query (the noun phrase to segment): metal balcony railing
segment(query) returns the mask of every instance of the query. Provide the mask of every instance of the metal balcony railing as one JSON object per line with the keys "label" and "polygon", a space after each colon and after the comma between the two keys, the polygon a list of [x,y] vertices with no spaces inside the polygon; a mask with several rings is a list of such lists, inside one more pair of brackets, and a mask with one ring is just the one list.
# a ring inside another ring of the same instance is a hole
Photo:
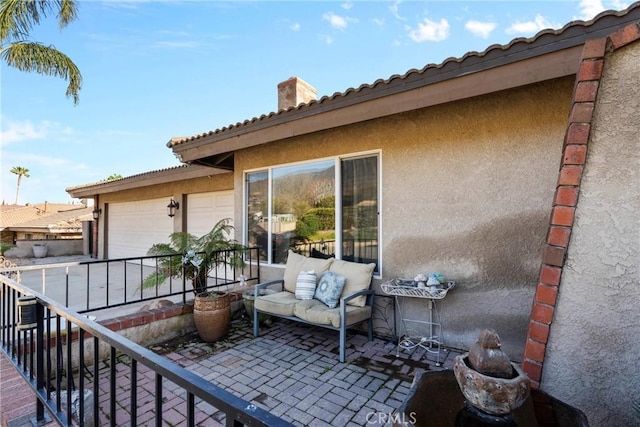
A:
{"label": "metal balcony railing", "polygon": [[193,373],[139,345],[134,343],[41,293],[23,286],[6,276],[0,274],[0,349],[16,367],[33,389],[37,407],[36,422],[43,423],[48,416],[61,425],[167,425],[165,418],[167,405],[175,405],[175,397],[181,398],[178,424],[189,426],[213,423],[211,407],[223,413],[225,426],[291,426],[287,422],[220,388]]}

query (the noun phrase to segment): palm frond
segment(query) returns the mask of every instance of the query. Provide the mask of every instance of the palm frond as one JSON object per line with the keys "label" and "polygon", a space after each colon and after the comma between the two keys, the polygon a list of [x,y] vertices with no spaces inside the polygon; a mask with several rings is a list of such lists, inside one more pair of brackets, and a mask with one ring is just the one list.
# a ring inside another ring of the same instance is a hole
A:
{"label": "palm frond", "polygon": [[26,38],[34,25],[39,24],[41,16],[45,17],[54,10],[58,11],[57,15],[59,26],[62,29],[77,18],[77,2],[73,0],[3,0],[0,4],[0,41],[4,42],[8,40],[20,40]]}
{"label": "palm frond", "polygon": [[79,94],[82,84],[82,77],[78,68],[68,56],[51,46],[45,46],[39,43],[22,41],[13,43],[2,49],[2,57],[9,66],[19,69],[20,71],[35,72],[51,76],[60,77],[69,82],[66,92],[67,97],[72,97],[75,105],[79,100]]}

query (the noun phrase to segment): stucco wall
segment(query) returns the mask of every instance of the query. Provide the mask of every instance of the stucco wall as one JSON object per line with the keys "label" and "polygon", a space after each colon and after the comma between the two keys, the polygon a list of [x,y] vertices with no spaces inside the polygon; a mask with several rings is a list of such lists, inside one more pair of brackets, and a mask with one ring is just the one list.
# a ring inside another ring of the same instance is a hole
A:
{"label": "stucco wall", "polygon": [[[381,251],[382,281],[397,277],[413,277],[420,272],[440,272],[459,284],[440,304],[445,343],[456,348],[468,348],[477,338],[480,328],[495,328],[500,335],[505,349],[514,360],[522,360],[527,324],[541,260],[541,250],[547,228],[571,97],[573,78],[567,78],[381,119],[236,152],[236,224],[242,224],[242,206],[243,170],[349,153],[378,150],[381,156],[382,191],[381,208],[382,222]],[[426,300],[412,300],[406,305],[410,316],[424,315]],[[282,276],[282,269],[264,268],[264,279]]]}
{"label": "stucco wall", "polygon": [[640,363],[640,280],[638,268],[640,260],[640,135],[637,130],[640,119],[640,43],[636,42],[607,56],[598,97],[574,225],[545,357],[541,387],[551,394],[585,411],[592,425],[637,425],[638,419],[631,405],[632,399],[639,403]]}
{"label": "stucco wall", "polygon": [[[178,180],[173,182],[146,186],[112,193],[101,194],[97,202],[97,206],[101,208],[103,213],[109,211],[105,208],[105,204],[128,202],[152,199],[163,197],[167,197],[167,204],[172,197],[182,203],[173,219],[173,230],[177,232],[183,230],[183,215],[186,211],[186,206],[182,200],[182,195],[227,190],[233,190],[233,185],[234,181],[232,173],[224,173],[222,174],[215,174],[205,177],[186,180]],[[101,240],[97,244],[98,254],[98,258],[104,258],[105,250],[105,226],[108,222],[105,214],[103,214],[98,222],[98,232]]]}

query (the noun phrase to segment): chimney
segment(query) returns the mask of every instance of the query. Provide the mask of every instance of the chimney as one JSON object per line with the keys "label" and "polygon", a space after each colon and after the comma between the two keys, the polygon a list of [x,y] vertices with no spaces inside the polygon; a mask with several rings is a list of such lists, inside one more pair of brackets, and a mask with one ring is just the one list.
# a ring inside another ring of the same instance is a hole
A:
{"label": "chimney", "polygon": [[317,90],[313,87],[298,77],[292,77],[287,80],[278,84],[278,111],[282,110],[286,110],[290,108],[295,107],[301,104],[305,104],[317,98]]}

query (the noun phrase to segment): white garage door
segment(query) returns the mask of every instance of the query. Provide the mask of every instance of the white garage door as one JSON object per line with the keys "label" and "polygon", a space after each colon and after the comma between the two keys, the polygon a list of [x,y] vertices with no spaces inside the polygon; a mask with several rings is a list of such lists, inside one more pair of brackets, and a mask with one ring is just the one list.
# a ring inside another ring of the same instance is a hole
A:
{"label": "white garage door", "polygon": [[144,256],[152,245],[158,243],[169,243],[169,236],[173,231],[173,219],[167,215],[168,198],[164,198],[132,202],[108,204],[108,259]]}
{"label": "white garage door", "polygon": [[[215,192],[191,194],[187,195],[187,231],[192,234],[199,237],[209,232],[218,221],[224,218],[233,218],[234,212],[234,198],[233,191],[225,191],[221,192]],[[233,225],[233,221],[229,224]]]}

